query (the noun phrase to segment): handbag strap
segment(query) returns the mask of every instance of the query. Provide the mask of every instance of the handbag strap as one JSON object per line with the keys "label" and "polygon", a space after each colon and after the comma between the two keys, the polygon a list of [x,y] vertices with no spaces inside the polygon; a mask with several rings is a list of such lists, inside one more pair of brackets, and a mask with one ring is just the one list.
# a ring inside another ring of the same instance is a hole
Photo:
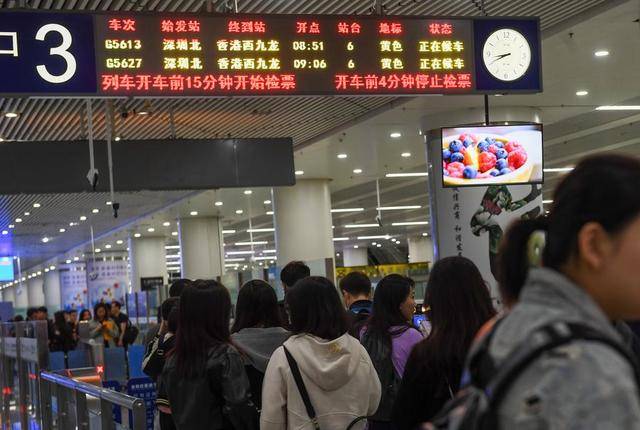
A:
{"label": "handbag strap", "polygon": [[285,346],[283,346],[284,351],[295,382],[304,404],[308,415],[311,420],[313,425],[316,430],[320,430],[320,429],[315,410],[312,405],[305,385],[303,380],[297,363],[293,357]]}

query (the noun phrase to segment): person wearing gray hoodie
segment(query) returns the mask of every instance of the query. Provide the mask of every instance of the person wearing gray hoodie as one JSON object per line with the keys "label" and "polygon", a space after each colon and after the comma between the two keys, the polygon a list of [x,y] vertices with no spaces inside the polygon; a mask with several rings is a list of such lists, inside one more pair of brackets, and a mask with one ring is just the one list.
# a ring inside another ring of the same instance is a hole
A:
{"label": "person wearing gray hoodie", "polygon": [[[308,277],[298,282],[289,291],[286,298],[290,314],[293,336],[274,352],[268,365],[264,381],[262,397],[261,430],[321,429],[345,429],[355,421],[354,429],[363,429],[367,421],[361,418],[375,414],[381,397],[381,388],[377,373],[367,352],[358,340],[348,334],[347,316],[335,287],[328,279],[320,277]],[[310,417],[292,372],[287,352],[296,363],[316,416],[316,421]]]}
{"label": "person wearing gray hoodie", "polygon": [[261,400],[263,380],[269,361],[274,351],[289,338],[290,333],[282,327],[282,323],[275,291],[269,284],[261,280],[250,280],[240,288],[236,308],[236,317],[232,329],[232,341],[242,354],[245,365],[245,369],[250,382],[253,402],[260,408]]}

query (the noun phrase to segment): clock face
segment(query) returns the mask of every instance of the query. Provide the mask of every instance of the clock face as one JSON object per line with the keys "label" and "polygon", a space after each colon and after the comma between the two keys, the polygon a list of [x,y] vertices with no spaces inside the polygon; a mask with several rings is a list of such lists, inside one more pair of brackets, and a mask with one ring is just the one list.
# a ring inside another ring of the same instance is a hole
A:
{"label": "clock face", "polygon": [[483,62],[488,71],[497,79],[507,82],[514,81],[522,77],[528,71],[531,61],[531,49],[529,43],[521,33],[516,30],[508,28],[504,28],[491,33],[484,43],[483,52]]}

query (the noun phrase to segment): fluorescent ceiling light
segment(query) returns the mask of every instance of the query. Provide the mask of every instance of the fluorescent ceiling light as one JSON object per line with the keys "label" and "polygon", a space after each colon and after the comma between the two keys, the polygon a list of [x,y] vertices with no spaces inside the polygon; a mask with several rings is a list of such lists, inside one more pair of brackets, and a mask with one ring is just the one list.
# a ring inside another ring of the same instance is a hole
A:
{"label": "fluorescent ceiling light", "polygon": [[246,195],[250,195],[252,194],[252,190],[245,190],[244,193]]}
{"label": "fluorescent ceiling light", "polygon": [[385,175],[385,177],[390,178],[394,178],[415,177],[424,177],[428,176],[428,172],[413,172],[409,173],[389,173]]}
{"label": "fluorescent ceiling light", "polygon": [[543,204],[549,204],[553,203],[553,200],[543,200],[543,202],[542,200]]}
{"label": "fluorescent ceiling light", "polygon": [[268,205],[272,203],[271,200],[266,200],[263,202],[264,205]]}
{"label": "fluorescent ceiling light", "polygon": [[40,240],[44,243],[50,242],[49,241],[50,239],[48,237],[44,237]]}
{"label": "fluorescent ceiling light", "polygon": [[198,211],[191,211],[190,214],[192,216],[196,216],[198,215]]}
{"label": "fluorescent ceiling light", "polygon": [[245,212],[241,209],[239,209],[234,212],[239,215],[240,215],[244,213]]}
{"label": "fluorescent ceiling light", "polygon": [[274,211],[268,211],[267,210],[266,215],[274,215]]}
{"label": "fluorescent ceiling light", "polygon": [[396,206],[378,207],[377,210],[381,211],[402,210],[420,209],[422,207],[419,205],[407,205],[405,206]]}
{"label": "fluorescent ceiling light", "polygon": [[243,262],[247,260],[244,258],[229,258],[224,260],[226,261],[224,262]]}
{"label": "fluorescent ceiling light", "polygon": [[167,250],[176,249],[180,249],[180,246],[178,245],[166,245],[165,248]]}
{"label": "fluorescent ceiling light", "polygon": [[402,154],[401,152],[401,157],[406,158],[412,157],[410,156],[413,155],[409,152],[403,152]]}
{"label": "fluorescent ceiling light", "polygon": [[347,237],[336,237],[338,238],[333,238],[333,241],[347,241],[351,238]]}
{"label": "fluorescent ceiling light", "polygon": [[356,169],[354,169],[353,172],[355,174],[360,174],[364,171],[362,169],[358,168]]}
{"label": "fluorescent ceiling light", "polygon": [[101,251],[101,249],[100,248],[96,248],[95,251],[96,253],[100,253]]}
{"label": "fluorescent ceiling light", "polygon": [[139,233],[135,233],[134,236],[136,238],[140,238],[141,236],[141,234]]}
{"label": "fluorescent ceiling light", "polygon": [[106,204],[107,206],[111,206],[112,204],[112,202],[111,201],[107,201]]}
{"label": "fluorescent ceiling light", "polygon": [[3,230],[2,233],[2,235],[8,235],[9,231],[8,233],[8,230]]}
{"label": "fluorescent ceiling light", "polygon": [[93,210],[92,208],[92,213],[96,214],[99,213],[99,209],[98,208],[94,208]]}
{"label": "fluorescent ceiling light", "polygon": [[565,167],[561,168],[547,168],[543,169],[545,173],[564,172],[570,172],[575,168],[573,167]]}
{"label": "fluorescent ceiling light", "polygon": [[425,237],[429,236],[429,233],[424,232],[423,234],[422,232],[422,236]]}
{"label": "fluorescent ceiling light", "polygon": [[382,244],[377,244],[376,247],[381,248],[382,246]]}
{"label": "fluorescent ceiling light", "polygon": [[250,255],[254,254],[254,251],[229,251],[231,252],[226,252],[227,255]]}
{"label": "fluorescent ceiling light", "polygon": [[178,232],[175,231],[170,234],[173,236],[178,236]]}
{"label": "fluorescent ceiling light", "polygon": [[600,106],[596,108],[596,110],[601,111],[617,111],[636,110],[640,110],[640,105],[606,105],[604,106]]}
{"label": "fluorescent ceiling light", "polygon": [[398,222],[392,223],[392,226],[404,226],[423,225],[427,225],[430,223],[427,221],[414,221],[412,222]]}
{"label": "fluorescent ceiling light", "polygon": [[150,233],[151,233],[155,232],[155,228],[151,227],[146,230]]}
{"label": "fluorescent ceiling light", "polygon": [[245,246],[260,245],[264,245],[268,244],[268,241],[254,241],[252,242],[236,242],[235,245],[238,246]]}
{"label": "fluorescent ceiling light", "polygon": [[83,215],[84,216],[80,216],[80,221],[86,221],[87,217]]}
{"label": "fluorescent ceiling light", "polygon": [[276,250],[274,249],[272,250],[263,250],[262,253],[276,253]]}
{"label": "fluorescent ceiling light", "polygon": [[65,233],[66,231],[66,229],[64,228],[60,228],[59,231],[59,233]]}
{"label": "fluorescent ceiling light", "polygon": [[178,261],[168,261],[170,262],[166,262],[166,266],[170,267],[173,266],[180,266],[181,263]]}
{"label": "fluorescent ceiling light", "polygon": [[168,222],[164,222],[163,225],[163,226],[167,227],[171,225],[171,223],[167,221]]}
{"label": "fluorescent ceiling light", "polygon": [[21,223],[23,221],[22,218],[16,218],[15,221],[17,223]]}
{"label": "fluorescent ceiling light", "polygon": [[391,134],[390,132],[390,137],[396,139],[403,137],[401,136],[403,135],[399,132],[392,132]]}
{"label": "fluorescent ceiling light", "polygon": [[340,208],[336,209],[331,209],[331,213],[341,213],[356,212],[360,212],[364,211],[364,208]]}
{"label": "fluorescent ceiling light", "polygon": [[180,267],[167,267],[167,271],[170,272],[180,272]]}
{"label": "fluorescent ceiling light", "polygon": [[122,139],[118,136],[117,136],[113,139],[117,142],[121,140]]}
{"label": "fluorescent ceiling light", "polygon": [[302,170],[296,170],[295,173],[296,176],[300,176],[304,175],[304,171]]}
{"label": "fluorescent ceiling light", "polygon": [[6,112],[5,115],[6,118],[15,118],[19,116],[19,114],[15,112]]}
{"label": "fluorescent ceiling light", "polygon": [[266,256],[262,257],[254,257],[253,260],[258,261],[270,260],[274,260],[278,259],[274,256]]}
{"label": "fluorescent ceiling light", "polygon": [[107,249],[111,249],[112,247],[112,245],[108,244],[107,243],[104,247]]}
{"label": "fluorescent ceiling light", "polygon": [[590,93],[586,90],[580,90],[576,92],[576,96],[585,96],[589,94]]}
{"label": "fluorescent ceiling light", "polygon": [[214,205],[220,207],[218,206],[223,206],[223,202],[221,201],[216,201],[214,204]]}
{"label": "fluorescent ceiling light", "polygon": [[251,229],[249,229],[248,228],[247,233],[257,233],[274,232],[275,230],[275,228],[255,228]]}
{"label": "fluorescent ceiling light", "polygon": [[367,228],[380,227],[380,225],[376,223],[372,223],[368,224],[348,224],[343,227],[347,228]]}
{"label": "fluorescent ceiling light", "polygon": [[180,258],[181,256],[181,254],[179,253],[177,254],[168,254],[166,255],[166,259],[173,259]]}
{"label": "fluorescent ceiling light", "polygon": [[337,155],[337,158],[340,159],[344,159],[348,158],[348,155],[345,153],[341,153]]}
{"label": "fluorescent ceiling light", "polygon": [[41,206],[41,204],[39,203],[33,203],[33,207],[36,208],[40,208]]}
{"label": "fluorescent ceiling light", "polygon": [[228,229],[230,230],[223,230],[222,233],[225,234],[235,234],[236,232],[236,230],[232,229]]}
{"label": "fluorescent ceiling light", "polygon": [[118,240],[117,239],[116,244],[120,245],[123,244],[123,240]]}
{"label": "fluorescent ceiling light", "polygon": [[597,57],[605,57],[609,55],[610,54],[609,51],[605,50],[597,50],[599,51],[595,51],[594,54]]}
{"label": "fluorescent ceiling light", "polygon": [[359,249],[359,246],[358,245],[354,245],[353,248],[355,249]]}
{"label": "fluorescent ceiling light", "polygon": [[387,239],[387,240],[391,238],[391,236],[387,235],[375,235],[373,236],[358,236],[357,239],[360,240],[381,239]]}

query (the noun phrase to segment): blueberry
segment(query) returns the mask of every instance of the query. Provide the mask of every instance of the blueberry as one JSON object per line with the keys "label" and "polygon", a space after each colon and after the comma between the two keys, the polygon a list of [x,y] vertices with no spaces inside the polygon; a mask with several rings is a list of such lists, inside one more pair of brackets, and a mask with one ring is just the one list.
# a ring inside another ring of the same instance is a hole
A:
{"label": "blueberry", "polygon": [[464,156],[462,153],[458,152],[453,152],[455,153],[452,153],[450,158],[451,160],[451,162],[463,162],[464,158]]}
{"label": "blueberry", "polygon": [[443,175],[445,176],[449,176],[449,172],[445,169],[443,171]]}
{"label": "blueberry", "polygon": [[500,175],[506,175],[512,172],[511,169],[507,168],[504,168],[500,170]]}
{"label": "blueberry", "polygon": [[489,146],[490,146],[489,142],[485,141],[483,141],[478,144],[478,150],[479,148],[480,152],[484,152],[488,151]]}
{"label": "blueberry", "polygon": [[499,148],[504,148],[505,144],[499,141],[495,141],[497,140],[493,139],[493,143]]}
{"label": "blueberry", "polygon": [[454,140],[450,143],[449,148],[450,152],[452,153],[456,153],[460,152],[461,148],[463,147],[463,143],[459,140]]}
{"label": "blueberry", "polygon": [[496,157],[499,159],[505,159],[508,157],[508,153],[505,149],[501,148],[496,152]]}
{"label": "blueberry", "polygon": [[501,170],[508,167],[508,163],[506,159],[504,158],[500,159],[498,159],[496,163],[496,169]]}
{"label": "blueberry", "polygon": [[474,167],[470,166],[466,166],[463,172],[463,177],[467,179],[472,179],[476,178],[478,172],[477,171]]}
{"label": "blueberry", "polygon": [[466,147],[467,148],[473,144],[473,140],[467,137],[464,141],[463,143],[464,147]]}
{"label": "blueberry", "polygon": [[490,172],[490,175],[494,177],[498,176],[500,175],[500,171],[496,169],[492,169]]}
{"label": "blueberry", "polygon": [[451,157],[451,153],[448,149],[444,149],[442,153],[443,160],[449,160]]}

